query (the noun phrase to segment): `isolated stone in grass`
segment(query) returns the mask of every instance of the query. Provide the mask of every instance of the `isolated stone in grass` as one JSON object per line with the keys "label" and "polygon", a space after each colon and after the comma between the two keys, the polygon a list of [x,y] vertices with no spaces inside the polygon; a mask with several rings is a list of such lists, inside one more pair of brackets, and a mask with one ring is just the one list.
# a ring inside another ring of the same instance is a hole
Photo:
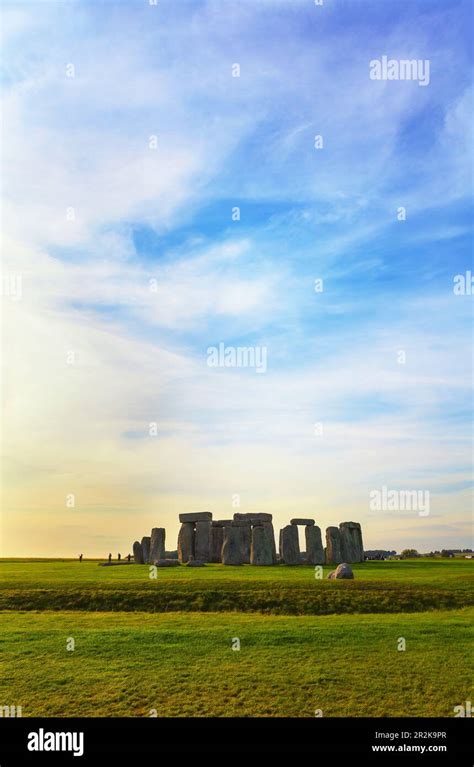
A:
{"label": "isolated stone in grass", "polygon": [[130,562],[126,560],[121,560],[123,561],[99,562],[98,565],[101,566],[108,566],[106,567],[114,566],[118,566],[125,565],[134,564],[134,562]]}
{"label": "isolated stone in grass", "polygon": [[354,579],[354,575],[351,566],[347,563],[340,563],[337,568],[328,575],[328,579]]}
{"label": "isolated stone in grass", "polygon": [[158,567],[168,567],[179,566],[180,564],[179,560],[175,558],[162,558],[164,559],[159,559],[154,561],[153,564]]}

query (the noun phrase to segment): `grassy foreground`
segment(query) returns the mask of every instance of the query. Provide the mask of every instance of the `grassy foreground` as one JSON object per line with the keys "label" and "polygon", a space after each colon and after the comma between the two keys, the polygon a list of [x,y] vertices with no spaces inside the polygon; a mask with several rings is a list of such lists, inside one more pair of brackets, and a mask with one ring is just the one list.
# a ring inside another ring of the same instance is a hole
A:
{"label": "grassy foreground", "polygon": [[[1,647],[4,665],[0,683],[0,701],[23,706],[23,716],[149,716],[153,708],[159,716],[278,716],[313,717],[316,709],[322,709],[323,716],[453,716],[453,707],[472,698],[467,670],[473,612],[472,608],[457,612],[382,615],[305,617],[220,614],[80,613],[2,613]],[[406,652],[397,651],[399,637],[406,638]],[[75,651],[66,651],[68,637],[75,640]],[[240,651],[232,650],[232,639],[240,638]]]}
{"label": "grassy foreground", "polygon": [[129,565],[99,568],[97,562],[4,560],[0,564],[0,609],[35,610],[145,611],[150,612],[189,611],[230,611],[293,615],[394,612],[413,612],[442,609],[456,609],[474,604],[474,569],[472,560],[432,560],[369,562],[354,566],[355,581],[327,581],[326,576],[333,567],[323,567],[323,579],[315,579],[315,568],[310,566],[234,567],[214,565],[194,569],[183,566],[157,569],[157,579],[150,579],[149,566]]}
{"label": "grassy foreground", "polygon": [[[313,717],[319,708],[324,716],[386,716],[452,717],[454,707],[472,699],[470,668],[473,616],[473,560],[369,562],[354,566],[355,581],[331,581],[316,577],[314,567],[229,567],[213,565],[198,569],[182,567],[158,569],[157,579],[150,579],[148,566],[98,567],[97,562],[46,560],[0,560],[0,706],[22,706],[23,716],[151,716],[273,716]],[[399,651],[401,637],[406,641],[406,651]]]}

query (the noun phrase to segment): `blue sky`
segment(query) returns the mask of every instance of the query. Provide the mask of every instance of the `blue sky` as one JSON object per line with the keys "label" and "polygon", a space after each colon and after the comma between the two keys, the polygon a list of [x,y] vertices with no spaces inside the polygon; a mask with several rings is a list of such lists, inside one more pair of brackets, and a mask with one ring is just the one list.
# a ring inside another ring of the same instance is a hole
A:
{"label": "blue sky", "polygon": [[[74,554],[78,544],[90,554],[102,554],[104,535],[114,525],[112,544],[122,548],[157,524],[165,524],[173,548],[179,511],[208,508],[224,518],[235,509],[273,511],[277,527],[293,516],[314,516],[323,527],[351,518],[362,522],[367,546],[388,548],[470,546],[470,480],[472,380],[472,295],[454,295],[453,278],[472,267],[472,3],[429,0],[325,0],[321,7],[308,0],[130,2],[5,2],[4,7],[2,95],[4,114],[4,275],[21,278],[22,300],[3,300],[9,340],[5,348],[6,389],[3,551],[15,555],[24,544],[25,523],[31,532],[28,554]],[[431,515],[369,511],[369,491],[383,486],[431,491]],[[219,344],[266,347],[269,367],[263,376],[244,368],[208,368],[207,348]],[[374,81],[369,78],[369,61],[383,57],[430,61],[430,82],[424,88],[415,81]],[[72,493],[76,505],[65,508],[64,498]],[[150,437],[148,424],[157,422],[157,436]],[[323,435],[315,436],[314,423],[323,423]],[[323,279],[324,291],[314,292],[316,279]],[[323,136],[323,148],[315,148],[315,136]],[[396,217],[403,205],[407,220]]]}

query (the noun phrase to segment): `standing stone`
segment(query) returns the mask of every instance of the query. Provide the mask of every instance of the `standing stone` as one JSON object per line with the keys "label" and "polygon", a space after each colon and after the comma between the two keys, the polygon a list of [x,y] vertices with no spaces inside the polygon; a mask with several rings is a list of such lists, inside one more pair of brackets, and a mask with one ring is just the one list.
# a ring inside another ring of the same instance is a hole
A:
{"label": "standing stone", "polygon": [[211,524],[212,524],[213,527],[220,527],[231,526],[233,522],[233,520],[213,520]]}
{"label": "standing stone", "polygon": [[277,564],[277,555],[276,548],[274,530],[272,522],[264,522],[263,525],[266,531],[266,534],[270,542],[271,547],[272,551],[272,564]]}
{"label": "standing stone", "polygon": [[297,527],[293,525],[288,525],[280,530],[280,558],[288,565],[293,565],[300,564],[300,552]]}
{"label": "standing stone", "polygon": [[254,526],[252,530],[251,545],[251,552],[250,563],[253,565],[273,565],[273,554],[270,535],[268,529],[263,525],[259,526]]}
{"label": "standing stone", "polygon": [[242,539],[242,564],[249,564],[251,560],[251,542],[252,530],[250,525],[244,525],[240,527]]}
{"label": "standing stone", "polygon": [[342,562],[341,539],[340,532],[337,527],[331,526],[326,529],[326,562],[329,564],[338,564]]}
{"label": "standing stone", "polygon": [[353,523],[357,525],[356,532],[355,534],[358,541],[359,557],[358,562],[364,562],[365,557],[364,550],[364,546],[363,542],[362,531],[360,523]]}
{"label": "standing stone", "polygon": [[194,527],[193,523],[187,522],[181,525],[178,537],[178,558],[180,562],[188,562],[190,558],[194,556]]}
{"label": "standing stone", "polygon": [[179,521],[182,523],[195,523],[201,521],[212,521],[212,512],[197,512],[183,513],[179,514]]}
{"label": "standing stone", "polygon": [[344,562],[353,563],[362,562],[364,559],[364,555],[361,528],[360,523],[350,522],[342,522],[339,526],[341,537],[341,549]]}
{"label": "standing stone", "polygon": [[210,534],[210,562],[217,563],[221,563],[221,552],[223,543],[224,531],[223,526],[217,525],[215,527],[213,522],[212,524]]}
{"label": "standing stone", "polygon": [[224,536],[222,550],[222,563],[225,565],[241,565],[242,563],[243,540],[242,542],[242,527],[233,526],[223,528],[224,532]]}
{"label": "standing stone", "polygon": [[164,528],[153,528],[151,532],[150,547],[150,562],[154,562],[157,560],[166,558],[165,543],[165,536],[166,532]]}
{"label": "standing stone", "polygon": [[306,560],[307,564],[316,565],[320,564],[321,565],[325,563],[325,555],[322,543],[321,531],[320,527],[313,525],[307,525],[305,528],[306,552]]}
{"label": "standing stone", "polygon": [[194,552],[196,560],[204,562],[210,562],[210,545],[211,525],[211,521],[200,521],[196,523],[195,530],[195,552]]}
{"label": "standing stone", "polygon": [[133,552],[134,562],[137,564],[144,564],[144,561],[142,545],[139,541],[135,541],[133,544]]}
{"label": "standing stone", "polygon": [[353,563],[358,561],[358,542],[353,534],[352,522],[347,523],[341,523],[339,526],[341,541],[341,552],[343,561],[349,563]]}
{"label": "standing stone", "polygon": [[146,536],[142,538],[141,543],[143,555],[143,560],[146,565],[150,562],[150,544],[151,538],[148,536]]}
{"label": "standing stone", "polygon": [[362,529],[359,522],[342,522],[342,525],[349,525],[350,527],[356,558],[357,556],[357,562],[364,562],[364,544],[362,540]]}

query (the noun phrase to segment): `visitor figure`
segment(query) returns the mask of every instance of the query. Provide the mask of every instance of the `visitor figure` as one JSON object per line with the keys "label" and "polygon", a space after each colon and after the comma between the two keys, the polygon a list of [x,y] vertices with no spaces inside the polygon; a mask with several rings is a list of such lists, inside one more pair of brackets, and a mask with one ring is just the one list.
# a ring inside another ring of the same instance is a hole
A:
{"label": "visitor figure", "polygon": [[127,559],[129,563],[131,560],[131,554],[128,554]]}
{"label": "visitor figure", "polygon": [[112,558],[112,554],[110,553],[109,552],[108,558],[108,562],[111,563]]}
{"label": "visitor figure", "polygon": [[117,556],[119,562],[120,560],[121,562],[121,555],[119,552]]}
{"label": "visitor figure", "polygon": [[79,556],[79,562],[82,562],[83,556],[82,552]]}

